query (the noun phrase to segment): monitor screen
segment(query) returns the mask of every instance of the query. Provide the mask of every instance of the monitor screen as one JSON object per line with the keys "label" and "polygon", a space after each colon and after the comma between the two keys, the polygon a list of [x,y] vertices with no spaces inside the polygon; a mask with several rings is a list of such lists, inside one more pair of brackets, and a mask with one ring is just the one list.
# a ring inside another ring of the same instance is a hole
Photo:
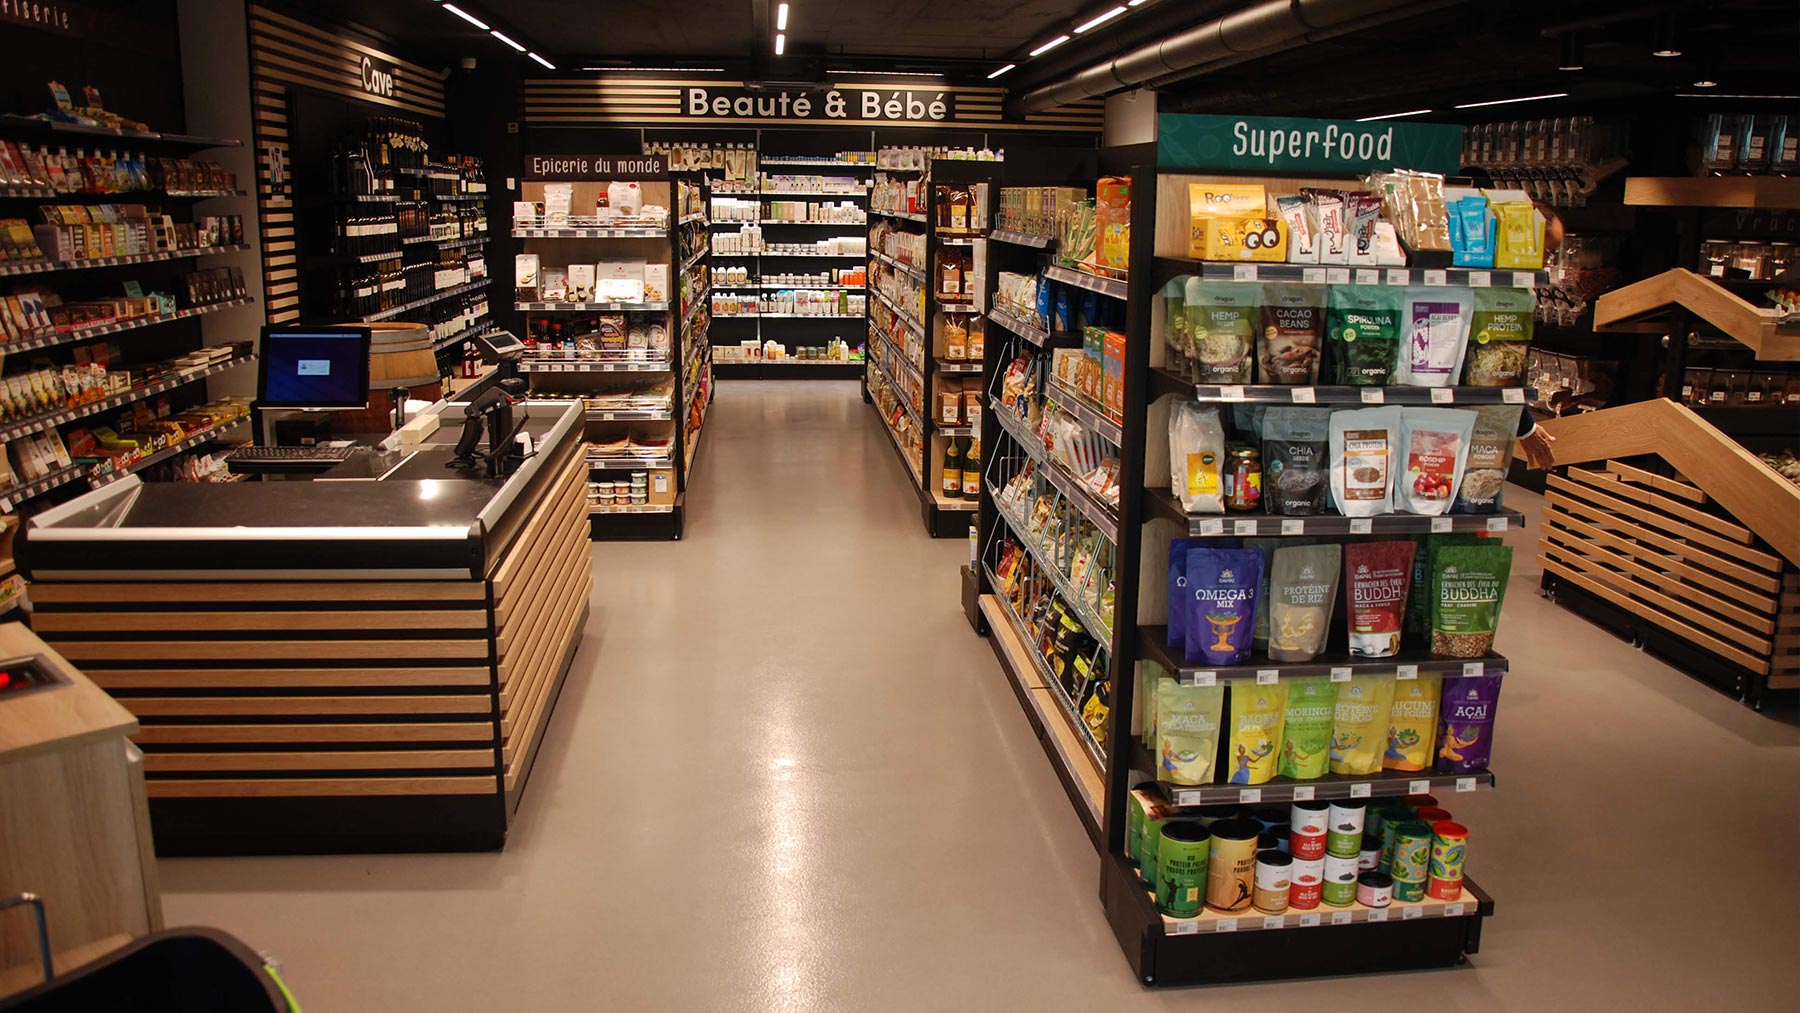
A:
{"label": "monitor screen", "polygon": [[315,328],[264,328],[259,362],[258,397],[261,406],[269,408],[365,408],[368,402],[371,331],[367,327]]}

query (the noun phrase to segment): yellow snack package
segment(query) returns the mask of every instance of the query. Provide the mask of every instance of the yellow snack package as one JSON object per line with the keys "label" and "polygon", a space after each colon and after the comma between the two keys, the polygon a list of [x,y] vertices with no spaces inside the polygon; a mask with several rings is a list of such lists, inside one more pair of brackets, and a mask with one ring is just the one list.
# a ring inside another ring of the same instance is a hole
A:
{"label": "yellow snack package", "polygon": [[1266,686],[1240,680],[1232,686],[1230,696],[1230,734],[1227,755],[1232,770],[1229,783],[1237,785],[1253,785],[1265,783],[1275,775],[1282,740],[1286,706],[1286,687],[1280,684]]}
{"label": "yellow snack package", "polygon": [[1353,675],[1348,682],[1340,684],[1336,700],[1329,766],[1331,773],[1359,775],[1378,773],[1382,768],[1382,756],[1395,688],[1395,676],[1390,673]]}
{"label": "yellow snack package", "polygon": [[1382,762],[1383,768],[1404,771],[1421,771],[1432,767],[1441,695],[1441,677],[1431,674],[1396,683],[1387,731],[1387,743]]}
{"label": "yellow snack package", "polygon": [[1199,259],[1207,259],[1204,254],[1205,240],[1208,230],[1203,223],[1213,217],[1236,218],[1269,218],[1266,189],[1258,184],[1190,183],[1189,188],[1190,218],[1190,256]]}
{"label": "yellow snack package", "polygon": [[1191,245],[1199,259],[1218,261],[1282,262],[1286,260],[1288,249],[1286,224],[1278,218],[1260,217],[1231,217],[1222,215],[1193,219]]}
{"label": "yellow snack package", "polygon": [[1496,217],[1496,247],[1494,253],[1494,268],[1501,268],[1537,270],[1543,267],[1545,220],[1529,202],[1506,201],[1489,204]]}

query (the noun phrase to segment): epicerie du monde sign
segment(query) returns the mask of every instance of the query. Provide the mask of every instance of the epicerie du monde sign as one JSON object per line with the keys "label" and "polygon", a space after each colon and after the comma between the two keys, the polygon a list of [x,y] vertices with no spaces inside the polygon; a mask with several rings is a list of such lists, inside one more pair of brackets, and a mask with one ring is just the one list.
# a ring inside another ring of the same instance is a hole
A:
{"label": "epicerie du monde sign", "polygon": [[836,88],[828,89],[753,89],[749,88],[688,86],[681,88],[681,106],[684,116],[744,120],[873,121],[900,123],[940,123],[953,121],[955,114],[954,95],[940,90]]}
{"label": "epicerie du monde sign", "polygon": [[528,154],[525,158],[524,179],[549,181],[606,181],[618,179],[651,178],[664,175],[669,171],[664,155]]}
{"label": "epicerie du monde sign", "polygon": [[1164,114],[1159,116],[1158,161],[1161,166],[1208,170],[1310,172],[1344,174],[1401,168],[1454,175],[1461,167],[1463,128],[1457,125],[1390,121],[1352,121],[1283,117]]}

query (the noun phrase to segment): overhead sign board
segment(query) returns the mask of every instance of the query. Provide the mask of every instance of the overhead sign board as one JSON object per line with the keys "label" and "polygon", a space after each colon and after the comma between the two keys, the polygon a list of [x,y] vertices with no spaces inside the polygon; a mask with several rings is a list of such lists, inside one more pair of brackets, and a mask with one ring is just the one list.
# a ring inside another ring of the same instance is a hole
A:
{"label": "overhead sign board", "polygon": [[662,176],[668,172],[666,157],[662,155],[533,154],[526,156],[523,178],[548,181],[604,181]]}
{"label": "overhead sign board", "polygon": [[1305,172],[1344,174],[1401,168],[1450,174],[1460,171],[1464,128],[1457,125],[1392,121],[1355,121],[1281,117],[1163,114],[1159,116],[1158,161],[1161,166],[1237,172]]}

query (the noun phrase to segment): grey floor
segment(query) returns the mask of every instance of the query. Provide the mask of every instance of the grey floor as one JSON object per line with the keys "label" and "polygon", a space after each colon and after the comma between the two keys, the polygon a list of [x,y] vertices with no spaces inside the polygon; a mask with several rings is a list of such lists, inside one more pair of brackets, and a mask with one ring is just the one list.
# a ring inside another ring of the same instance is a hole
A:
{"label": "grey floor", "polygon": [[716,402],[689,502],[689,538],[678,543],[596,545],[593,615],[509,842],[503,854],[170,860],[161,864],[169,923],[217,925],[278,956],[307,1011],[1192,1009],[1223,1000],[1361,1008],[1398,1001],[1438,1009],[1561,1009],[1626,1001],[1644,1009],[1791,1009],[1800,931],[1800,735],[1791,718],[1757,715],[1539,599],[1531,554],[1520,551],[1499,648],[1514,659],[1497,728],[1499,790],[1446,801],[1474,832],[1469,868],[1500,905],[1471,968],[1409,975],[1146,993],[1136,985],[1098,909],[1096,858],[990,652],[959,613],[956,569],[967,543],[926,538],[906,475],[850,382],[726,382]]}

